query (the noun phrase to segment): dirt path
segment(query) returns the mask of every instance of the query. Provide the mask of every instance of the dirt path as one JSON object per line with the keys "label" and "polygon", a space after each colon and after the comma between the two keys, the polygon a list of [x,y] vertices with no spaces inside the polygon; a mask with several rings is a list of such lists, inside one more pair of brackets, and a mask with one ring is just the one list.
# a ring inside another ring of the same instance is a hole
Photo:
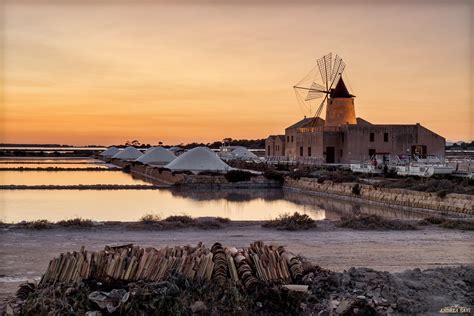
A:
{"label": "dirt path", "polygon": [[426,269],[436,267],[474,264],[474,232],[428,227],[413,231],[359,231],[334,227],[333,223],[326,222],[320,224],[316,230],[293,232],[262,229],[258,224],[233,224],[224,229],[218,230],[184,229],[163,231],[127,230],[122,224],[104,229],[99,228],[85,229],[53,229],[40,231],[23,229],[5,229],[0,232],[0,296],[11,295],[19,283],[26,279],[38,278],[45,270],[50,259],[62,252],[78,250],[83,244],[87,249],[100,250],[106,245],[114,245],[132,243],[147,246],[162,247],[166,245],[174,245],[195,244],[200,241],[210,245],[217,241],[238,247],[245,246],[256,240],[283,245],[293,252],[311,259],[314,263],[331,270],[340,271],[354,267],[368,267],[379,270],[393,272],[416,268]]}

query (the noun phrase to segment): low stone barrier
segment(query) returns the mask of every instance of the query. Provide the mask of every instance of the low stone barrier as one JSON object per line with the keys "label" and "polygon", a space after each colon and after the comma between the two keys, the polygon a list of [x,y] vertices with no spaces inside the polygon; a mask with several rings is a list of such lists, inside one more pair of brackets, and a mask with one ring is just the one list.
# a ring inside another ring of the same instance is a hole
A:
{"label": "low stone barrier", "polygon": [[224,175],[197,175],[178,172],[173,172],[162,168],[143,165],[132,165],[129,170],[133,176],[138,177],[146,181],[157,183],[166,184],[172,186],[210,187],[217,188],[281,188],[281,184],[276,181],[267,179],[259,174],[247,181],[235,182],[228,182]]}
{"label": "low stone barrier", "polygon": [[[448,194],[444,197],[440,197],[435,193],[423,192],[401,189],[377,188],[371,185],[351,183],[334,183],[331,181],[325,181],[322,183],[318,183],[317,179],[311,178],[307,178],[293,179],[287,176],[284,183],[284,187],[310,192],[315,192],[332,195],[336,197],[342,197],[346,199],[359,200],[360,199],[392,206],[398,206],[434,211],[441,214],[449,214],[465,217],[470,217],[474,215],[474,196],[454,193]],[[358,188],[354,189],[357,184]]]}

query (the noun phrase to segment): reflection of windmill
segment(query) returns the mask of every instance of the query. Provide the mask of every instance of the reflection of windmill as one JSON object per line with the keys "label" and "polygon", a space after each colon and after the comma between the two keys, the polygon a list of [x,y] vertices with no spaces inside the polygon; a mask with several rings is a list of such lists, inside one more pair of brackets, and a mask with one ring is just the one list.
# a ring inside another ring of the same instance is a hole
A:
{"label": "reflection of windmill", "polygon": [[[330,53],[317,60],[317,65],[299,82],[294,87],[295,93],[300,104],[305,106],[309,105],[310,108],[317,108],[314,115],[314,125],[320,116],[325,104],[328,99],[342,98],[344,99],[351,98],[352,112],[349,117],[353,115],[355,120],[355,113],[353,109],[353,95],[349,93],[342,79],[342,75],[346,65],[344,61],[337,55],[333,58],[331,53]],[[335,116],[330,111],[334,110],[340,112],[340,109],[332,108],[328,108],[326,118],[327,121],[329,116]],[[322,102],[318,105],[314,104],[315,100],[323,98]],[[353,123],[350,118],[348,123]],[[344,103],[344,108],[347,108]],[[338,115],[341,113],[335,113]]]}

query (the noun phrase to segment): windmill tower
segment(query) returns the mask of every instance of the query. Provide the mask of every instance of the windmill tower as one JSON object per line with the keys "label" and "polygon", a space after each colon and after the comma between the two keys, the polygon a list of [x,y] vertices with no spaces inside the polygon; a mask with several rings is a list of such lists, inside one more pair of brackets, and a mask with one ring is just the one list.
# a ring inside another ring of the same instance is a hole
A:
{"label": "windmill tower", "polygon": [[356,118],[354,104],[354,96],[350,93],[345,84],[342,75],[346,65],[337,54],[333,60],[332,53],[330,53],[317,60],[317,64],[299,83],[294,86],[295,93],[299,102],[312,107],[313,100],[323,98],[314,115],[314,127],[317,123],[325,104],[327,103],[324,127],[337,127],[346,124],[356,124]]}

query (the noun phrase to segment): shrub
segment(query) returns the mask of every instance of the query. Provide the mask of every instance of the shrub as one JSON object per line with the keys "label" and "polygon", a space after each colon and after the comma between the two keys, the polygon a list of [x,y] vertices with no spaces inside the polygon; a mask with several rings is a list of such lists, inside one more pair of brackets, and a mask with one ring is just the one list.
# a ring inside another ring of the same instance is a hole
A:
{"label": "shrub", "polygon": [[219,217],[215,217],[215,220],[221,223],[229,223],[230,221],[230,219],[228,218]]}
{"label": "shrub", "polygon": [[437,194],[438,197],[444,199],[446,196],[448,192],[445,190],[440,190],[442,191],[438,191]]}
{"label": "shrub", "polygon": [[340,227],[356,229],[361,230],[377,230],[381,229],[396,230],[415,230],[416,227],[408,223],[403,222],[398,220],[391,220],[385,219],[377,215],[359,215],[351,218],[342,218],[336,225]]}
{"label": "shrub", "polygon": [[161,218],[157,215],[153,214],[146,214],[141,217],[139,221],[144,224],[154,224],[159,222]]}
{"label": "shrub", "polygon": [[284,178],[282,174],[282,173],[271,170],[266,170],[263,174],[263,175],[267,180],[271,180],[276,181],[282,184],[284,182]]}
{"label": "shrub", "polygon": [[19,224],[24,227],[29,228],[41,230],[44,229],[48,229],[52,227],[51,223],[47,220],[43,219],[41,220],[37,220],[29,222],[23,222]]}
{"label": "shrub", "polygon": [[440,227],[451,229],[470,230],[474,230],[474,221],[462,220],[445,220],[444,222],[440,224]]}
{"label": "shrub", "polygon": [[327,178],[323,176],[322,176],[317,179],[317,183],[322,184],[326,181],[324,180],[327,180]]}
{"label": "shrub", "polygon": [[65,220],[58,221],[56,224],[60,226],[69,227],[89,227],[93,226],[93,224],[92,220],[88,219],[76,218],[73,219]]}
{"label": "shrub", "polygon": [[428,217],[418,222],[418,225],[438,225],[442,223],[443,223],[444,219],[438,217],[430,216],[432,217]]}
{"label": "shrub", "polygon": [[237,170],[231,170],[225,174],[225,177],[227,181],[232,183],[237,182],[248,181],[255,175],[247,171]]}
{"label": "shrub", "polygon": [[262,224],[262,227],[269,228],[276,228],[280,230],[304,230],[316,227],[315,221],[305,214],[301,214],[296,211],[293,215],[287,214],[283,214],[275,219],[266,222]]}
{"label": "shrub", "polygon": [[353,187],[352,189],[352,193],[355,195],[360,196],[361,192],[361,188],[359,184],[357,182]]}
{"label": "shrub", "polygon": [[195,223],[195,219],[187,215],[171,215],[173,216],[169,216],[163,220],[166,222],[179,222],[185,224]]}

